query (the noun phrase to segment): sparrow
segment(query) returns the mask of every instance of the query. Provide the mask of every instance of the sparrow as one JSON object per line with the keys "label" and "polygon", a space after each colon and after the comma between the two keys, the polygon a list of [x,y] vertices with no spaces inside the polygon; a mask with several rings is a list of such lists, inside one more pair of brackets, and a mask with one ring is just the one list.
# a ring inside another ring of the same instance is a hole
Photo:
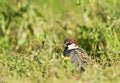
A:
{"label": "sparrow", "polygon": [[80,70],[81,71],[85,71],[86,68],[89,63],[90,59],[89,59],[88,55],[85,50],[78,46],[78,42],[75,40],[70,38],[66,38],[64,42],[64,46],[65,50],[64,48],[64,53],[63,53],[65,58],[63,59],[68,60],[69,60],[77,66]]}

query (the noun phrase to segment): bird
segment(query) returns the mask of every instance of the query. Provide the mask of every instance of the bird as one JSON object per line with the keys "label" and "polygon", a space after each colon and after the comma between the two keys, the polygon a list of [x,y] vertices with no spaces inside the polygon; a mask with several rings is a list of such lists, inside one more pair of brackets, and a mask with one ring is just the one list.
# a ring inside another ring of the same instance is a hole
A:
{"label": "bird", "polygon": [[77,41],[71,38],[66,38],[64,41],[64,45],[63,43],[64,48],[64,52],[63,53],[65,58],[63,59],[67,60],[71,60],[69,61],[73,63],[77,66],[75,67],[78,67],[80,71],[85,71],[87,66],[88,66],[88,65],[90,61],[90,57],[89,59],[88,55],[84,49],[80,47],[79,46]]}

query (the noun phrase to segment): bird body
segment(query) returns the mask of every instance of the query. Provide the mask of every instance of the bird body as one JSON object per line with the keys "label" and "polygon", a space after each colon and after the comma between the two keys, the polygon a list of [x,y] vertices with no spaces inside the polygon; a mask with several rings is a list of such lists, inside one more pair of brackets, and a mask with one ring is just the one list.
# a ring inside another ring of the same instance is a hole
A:
{"label": "bird body", "polygon": [[64,55],[65,57],[69,57],[72,63],[73,63],[77,66],[80,67],[81,70],[85,70],[86,66],[87,67],[89,60],[89,58],[87,54],[83,49],[79,47],[77,42],[75,40],[68,38],[64,41],[64,48],[65,46]]}

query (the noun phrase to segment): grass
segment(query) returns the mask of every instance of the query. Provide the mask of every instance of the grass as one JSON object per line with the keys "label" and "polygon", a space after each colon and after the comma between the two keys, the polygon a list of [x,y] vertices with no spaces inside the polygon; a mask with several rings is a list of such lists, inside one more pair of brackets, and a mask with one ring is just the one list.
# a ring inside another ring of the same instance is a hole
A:
{"label": "grass", "polygon": [[[0,73],[0,83],[50,83],[48,82],[55,83],[62,83],[60,82],[67,83],[65,82],[74,83],[96,83],[100,82],[101,83],[119,83],[120,79],[120,36],[120,10],[119,12],[120,6],[120,0],[115,0],[111,1],[111,0],[69,0],[36,0],[34,1],[30,0],[23,1],[25,0],[1,0],[0,3],[1,7],[0,8]],[[91,63],[87,69],[84,73],[79,73],[74,66],[74,65],[69,62],[65,62],[63,58],[64,58],[63,53],[64,48],[62,46],[63,42],[66,37],[71,37],[77,40],[80,46],[85,49],[91,59]]]}

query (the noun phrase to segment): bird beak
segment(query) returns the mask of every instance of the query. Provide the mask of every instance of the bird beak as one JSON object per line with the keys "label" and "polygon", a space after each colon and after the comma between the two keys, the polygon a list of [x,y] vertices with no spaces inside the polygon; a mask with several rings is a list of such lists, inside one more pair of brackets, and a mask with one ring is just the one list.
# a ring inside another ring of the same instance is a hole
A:
{"label": "bird beak", "polygon": [[65,44],[63,44],[64,47],[68,47],[67,46],[66,42]]}

